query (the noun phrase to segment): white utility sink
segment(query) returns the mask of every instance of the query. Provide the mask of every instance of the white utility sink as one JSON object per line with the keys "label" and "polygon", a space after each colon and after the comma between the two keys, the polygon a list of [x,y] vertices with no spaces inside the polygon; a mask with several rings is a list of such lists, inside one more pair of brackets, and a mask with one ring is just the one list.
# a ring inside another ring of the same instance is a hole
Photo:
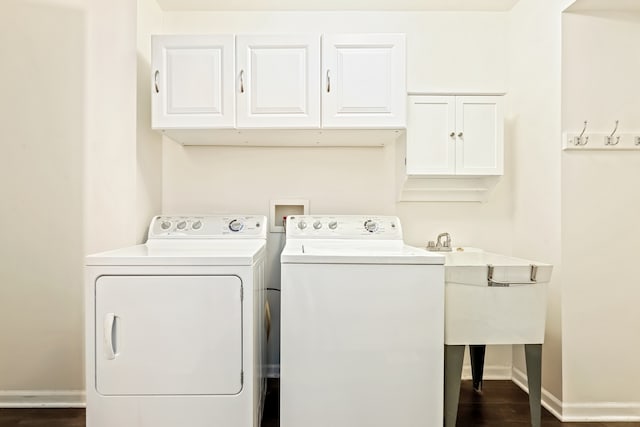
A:
{"label": "white utility sink", "polygon": [[446,258],[445,265],[445,344],[450,345],[481,344],[524,344],[543,343],[545,327],[547,296],[547,284],[550,280],[553,265],[486,252],[480,249],[467,247],[459,248],[454,247],[452,252],[443,252]]}

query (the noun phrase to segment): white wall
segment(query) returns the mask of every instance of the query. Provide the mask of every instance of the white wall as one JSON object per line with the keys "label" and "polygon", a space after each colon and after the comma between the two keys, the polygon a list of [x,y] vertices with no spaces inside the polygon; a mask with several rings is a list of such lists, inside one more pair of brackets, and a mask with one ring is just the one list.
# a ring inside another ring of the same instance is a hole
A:
{"label": "white wall", "polygon": [[[536,0],[520,0],[510,13],[509,43],[508,132],[514,142],[512,164],[514,175],[513,202],[514,206],[512,230],[514,255],[550,263],[554,265],[552,281],[548,287],[547,323],[543,353],[543,399],[548,407],[558,413],[562,411],[559,400],[562,396],[562,370],[561,287],[562,283],[560,210],[561,206],[560,122],[561,12],[571,1],[543,2]],[[518,346],[514,354],[514,374],[522,380],[522,374],[526,372],[522,348]]]}
{"label": "white wall", "polygon": [[[511,142],[507,139],[507,173],[485,203],[395,203],[395,145],[382,148],[298,148],[183,147],[165,138],[163,160],[163,212],[244,212],[268,215],[269,200],[288,198],[309,199],[311,213],[361,213],[398,214],[402,219],[407,243],[423,246],[443,231],[449,231],[456,245],[472,245],[503,253],[511,253],[511,205],[509,156]],[[504,92],[506,87],[506,43],[507,13],[390,12],[165,12],[163,19],[163,33],[239,33],[352,32],[402,32],[407,33],[408,90],[414,92]],[[487,356],[487,375],[510,375],[511,347],[490,347]],[[279,258],[277,252],[282,244],[281,235],[271,234],[269,276],[269,287],[279,288]]]}
{"label": "white wall", "polygon": [[46,400],[50,390],[64,390],[57,399],[73,403],[82,401],[83,377],[83,313],[82,304],[83,270],[83,164],[85,121],[85,35],[86,15],[82,1],[45,1],[3,0],[0,4],[0,94],[0,124],[3,152],[0,158],[0,222],[3,226],[0,243],[0,406],[20,400],[22,395],[35,395],[33,402]]}
{"label": "white wall", "polygon": [[[640,311],[637,306],[640,298],[638,259],[640,196],[637,185],[640,180],[640,152],[616,152],[585,151],[581,152],[562,152],[562,163],[563,353],[565,415],[569,418],[615,415],[640,418],[640,371],[638,367]],[[589,122],[588,131],[608,133],[613,130],[615,120],[620,120],[619,132],[640,131],[640,51],[637,46],[640,35],[640,13],[603,12],[564,13],[563,20],[562,122],[564,132],[580,130],[585,119]],[[589,145],[602,144],[599,140],[592,138]]]}

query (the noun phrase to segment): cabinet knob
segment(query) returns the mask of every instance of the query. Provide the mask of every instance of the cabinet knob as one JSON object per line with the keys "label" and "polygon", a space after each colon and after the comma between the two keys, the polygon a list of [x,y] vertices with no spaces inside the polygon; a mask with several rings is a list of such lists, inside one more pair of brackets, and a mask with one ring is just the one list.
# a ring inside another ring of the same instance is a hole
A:
{"label": "cabinet knob", "polygon": [[451,132],[449,136],[452,138],[456,137],[455,136],[455,132]]}
{"label": "cabinet knob", "polygon": [[460,138],[463,138],[463,132],[459,132],[457,136]]}

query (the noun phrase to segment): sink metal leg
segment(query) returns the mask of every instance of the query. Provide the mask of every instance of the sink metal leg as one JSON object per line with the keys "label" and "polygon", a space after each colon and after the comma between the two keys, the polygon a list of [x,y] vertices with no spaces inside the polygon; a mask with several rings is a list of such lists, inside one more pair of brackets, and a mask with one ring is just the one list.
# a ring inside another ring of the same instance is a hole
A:
{"label": "sink metal leg", "polygon": [[527,373],[531,419],[531,427],[541,427],[541,381],[542,349],[542,344],[525,344],[525,353]]}
{"label": "sink metal leg", "polygon": [[461,378],[465,346],[463,345],[445,345],[445,353],[444,404],[444,427],[455,427],[456,423],[459,399]]}
{"label": "sink metal leg", "polygon": [[474,390],[478,392],[482,390],[483,378],[483,371],[485,356],[486,349],[486,345],[469,345],[473,385]]}

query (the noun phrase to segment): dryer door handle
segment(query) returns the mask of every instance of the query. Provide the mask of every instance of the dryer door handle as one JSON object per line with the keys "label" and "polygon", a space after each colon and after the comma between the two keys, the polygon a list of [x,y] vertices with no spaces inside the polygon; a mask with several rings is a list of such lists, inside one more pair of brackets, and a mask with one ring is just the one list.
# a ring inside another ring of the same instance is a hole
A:
{"label": "dryer door handle", "polygon": [[106,358],[109,360],[113,360],[116,356],[116,352],[114,346],[116,328],[115,330],[116,317],[114,313],[107,313],[104,318],[103,329],[103,333],[105,352]]}

